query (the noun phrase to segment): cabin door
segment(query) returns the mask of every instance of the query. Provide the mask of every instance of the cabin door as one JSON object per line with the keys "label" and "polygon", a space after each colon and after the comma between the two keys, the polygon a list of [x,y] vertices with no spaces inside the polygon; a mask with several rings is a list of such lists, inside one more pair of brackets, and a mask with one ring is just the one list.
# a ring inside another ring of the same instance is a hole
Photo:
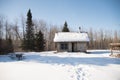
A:
{"label": "cabin door", "polygon": [[74,45],[76,44],[72,43],[72,52],[76,51],[74,49]]}

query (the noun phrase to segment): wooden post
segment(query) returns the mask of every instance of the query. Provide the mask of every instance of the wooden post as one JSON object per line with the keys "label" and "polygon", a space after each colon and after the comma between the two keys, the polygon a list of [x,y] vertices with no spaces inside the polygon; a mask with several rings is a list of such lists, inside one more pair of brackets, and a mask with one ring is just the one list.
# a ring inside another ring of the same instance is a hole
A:
{"label": "wooden post", "polygon": [[112,46],[111,48],[111,55],[113,55]]}

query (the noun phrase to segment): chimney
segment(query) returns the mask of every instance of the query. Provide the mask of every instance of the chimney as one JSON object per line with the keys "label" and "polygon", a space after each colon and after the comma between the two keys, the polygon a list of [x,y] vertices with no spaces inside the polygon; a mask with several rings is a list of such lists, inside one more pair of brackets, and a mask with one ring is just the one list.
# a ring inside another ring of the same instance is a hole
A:
{"label": "chimney", "polygon": [[79,31],[81,34],[81,27],[79,27]]}

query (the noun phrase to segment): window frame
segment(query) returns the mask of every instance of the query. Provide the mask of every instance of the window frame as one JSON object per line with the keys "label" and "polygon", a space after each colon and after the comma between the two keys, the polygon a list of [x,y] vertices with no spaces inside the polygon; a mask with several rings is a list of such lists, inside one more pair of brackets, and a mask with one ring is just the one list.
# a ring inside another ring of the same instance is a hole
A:
{"label": "window frame", "polygon": [[67,50],[68,48],[68,43],[60,43],[60,49],[63,50]]}

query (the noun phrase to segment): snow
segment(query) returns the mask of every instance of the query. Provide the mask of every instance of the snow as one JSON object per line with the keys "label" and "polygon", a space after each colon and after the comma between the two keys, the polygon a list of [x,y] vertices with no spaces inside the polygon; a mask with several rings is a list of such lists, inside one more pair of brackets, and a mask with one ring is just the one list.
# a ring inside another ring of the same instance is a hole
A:
{"label": "snow", "polygon": [[55,33],[54,43],[55,42],[77,42],[75,41],[80,42],[88,42],[89,41],[88,34],[87,33],[83,33],[71,32],[58,32],[60,33]]}
{"label": "snow", "polygon": [[[81,52],[62,52],[56,53],[55,51],[37,52],[19,52],[22,53],[24,55],[24,59],[22,60],[12,59],[8,56],[10,55],[0,55],[0,80],[120,80],[120,75],[119,77],[120,71],[120,58],[113,58],[108,55],[110,55],[110,51],[108,50],[88,50],[89,54],[88,54]],[[17,51],[16,53],[18,53]]]}

